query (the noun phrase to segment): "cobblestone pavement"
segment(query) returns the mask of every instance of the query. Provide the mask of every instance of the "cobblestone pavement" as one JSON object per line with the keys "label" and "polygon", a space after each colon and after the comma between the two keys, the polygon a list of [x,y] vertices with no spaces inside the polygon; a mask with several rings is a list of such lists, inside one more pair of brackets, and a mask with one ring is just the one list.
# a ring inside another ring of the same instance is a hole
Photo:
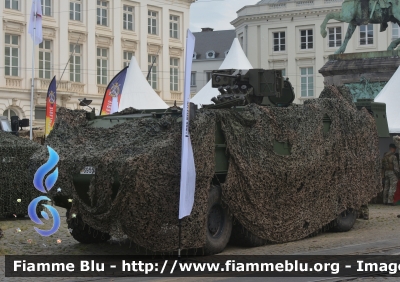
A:
{"label": "cobblestone pavement", "polygon": [[[107,243],[94,245],[88,245],[80,244],[74,240],[69,232],[63,216],[61,217],[62,225],[56,234],[46,238],[39,236],[34,229],[35,224],[28,218],[1,220],[0,227],[3,231],[4,237],[0,239],[0,281],[31,281],[130,281],[134,279],[90,278],[9,278],[4,278],[4,255],[51,255],[57,254],[64,255],[133,255],[146,253],[127,241],[112,240]],[[397,216],[400,212],[400,206],[370,205],[370,221],[358,220],[351,231],[344,233],[338,233],[326,232],[310,238],[288,243],[271,245],[255,248],[241,248],[233,246],[228,246],[223,255],[271,255],[317,253],[321,251],[329,250],[336,254],[346,254],[350,253],[343,246],[360,244],[361,253],[365,251],[361,244],[377,242],[374,246],[379,247],[379,242],[386,240],[398,241],[400,249],[400,220]],[[181,280],[177,278],[169,279],[145,279],[149,281],[235,281],[277,281],[273,279],[256,279],[248,280],[244,279],[220,278],[216,279],[196,278]],[[376,277],[378,278],[360,278],[351,281],[386,281],[398,281],[398,278]],[[58,208],[60,215],[65,215],[65,209]],[[49,223],[39,227],[49,229]],[[287,279],[281,281],[300,281]],[[61,243],[56,242],[61,239]]]}

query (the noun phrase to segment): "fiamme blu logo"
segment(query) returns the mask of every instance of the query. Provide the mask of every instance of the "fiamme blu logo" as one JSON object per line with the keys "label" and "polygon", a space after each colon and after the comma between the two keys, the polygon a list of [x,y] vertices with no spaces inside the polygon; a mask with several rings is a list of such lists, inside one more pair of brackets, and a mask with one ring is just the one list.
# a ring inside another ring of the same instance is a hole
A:
{"label": "fiamme blu logo", "polygon": [[[48,161],[39,168],[35,173],[33,183],[35,188],[39,191],[46,194],[53,188],[58,178],[58,168],[55,168],[59,160],[59,156],[51,147],[47,146],[49,153],[49,157]],[[58,212],[55,208],[51,206],[46,204],[42,204],[51,214],[53,220],[53,224],[51,230],[44,230],[34,227],[37,232],[42,236],[50,236],[56,233],[60,226],[60,217]],[[42,225],[44,224],[38,216],[37,213],[37,207],[41,201],[51,201],[47,196],[40,196],[31,201],[28,207],[28,214],[32,221],[38,225]],[[51,219],[46,211],[41,211],[41,216],[46,220]],[[45,180],[45,176],[50,172],[51,172],[46,178]],[[45,186],[42,186],[44,182]],[[54,169],[53,173],[51,171]]]}

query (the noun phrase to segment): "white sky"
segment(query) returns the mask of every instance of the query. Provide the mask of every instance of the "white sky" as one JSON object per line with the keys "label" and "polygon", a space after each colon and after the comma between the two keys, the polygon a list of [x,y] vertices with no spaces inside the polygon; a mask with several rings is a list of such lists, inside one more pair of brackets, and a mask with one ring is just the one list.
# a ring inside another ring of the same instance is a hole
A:
{"label": "white sky", "polygon": [[191,21],[190,30],[193,32],[200,32],[202,27],[209,27],[218,30],[234,29],[234,27],[229,23],[237,17],[236,11],[247,5],[254,5],[261,0],[199,0],[191,5]]}

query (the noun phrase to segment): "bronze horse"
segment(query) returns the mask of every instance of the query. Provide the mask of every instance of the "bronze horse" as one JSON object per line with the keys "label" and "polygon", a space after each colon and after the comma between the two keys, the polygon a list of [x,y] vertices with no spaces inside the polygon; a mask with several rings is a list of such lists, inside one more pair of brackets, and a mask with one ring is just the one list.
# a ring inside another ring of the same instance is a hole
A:
{"label": "bronze horse", "polygon": [[[345,0],[342,4],[342,10],[339,12],[327,14],[325,19],[321,25],[321,35],[325,38],[327,34],[326,30],[326,26],[329,20],[334,19],[341,22],[349,23],[348,29],[344,40],[340,48],[334,54],[343,54],[349,41],[357,26],[369,24],[381,24],[380,32],[385,31],[388,26],[388,22],[391,22],[400,24],[400,0]],[[387,50],[394,50],[400,43],[400,38],[391,42]]]}

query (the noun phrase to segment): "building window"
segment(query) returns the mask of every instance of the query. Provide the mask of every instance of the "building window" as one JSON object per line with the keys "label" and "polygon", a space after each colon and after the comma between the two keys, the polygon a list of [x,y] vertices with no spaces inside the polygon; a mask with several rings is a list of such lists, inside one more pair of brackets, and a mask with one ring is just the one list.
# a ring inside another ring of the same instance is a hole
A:
{"label": "building window", "polygon": [[104,48],[97,48],[97,84],[102,85],[106,85],[108,81],[108,49]]}
{"label": "building window", "polygon": [[179,17],[174,15],[170,15],[170,38],[174,38],[178,39],[179,37]]}
{"label": "building window", "polygon": [[46,107],[44,107],[36,106],[35,109],[35,120],[45,120],[46,118]]}
{"label": "building window", "polygon": [[206,58],[209,59],[214,59],[215,57],[215,51],[211,50],[209,51],[207,51],[206,54]]}
{"label": "building window", "polygon": [[285,32],[275,32],[273,33],[274,41],[274,51],[285,51]]}
{"label": "building window", "polygon": [[5,75],[8,76],[19,76],[19,36],[15,35],[10,35],[6,34],[5,37]]}
{"label": "building window", "polygon": [[286,69],[281,69],[281,71],[282,77],[286,77]]}
{"label": "building window", "polygon": [[97,1],[97,25],[109,26],[108,25],[108,1]]}
{"label": "building window", "polygon": [[314,82],[313,71],[313,67],[309,67],[307,68],[300,68],[301,72],[301,97],[310,97],[314,96]]}
{"label": "building window", "polygon": [[311,29],[307,29],[309,30],[302,30],[300,31],[301,37],[301,49],[312,49],[313,47],[313,30]]}
{"label": "building window", "polygon": [[74,44],[70,43],[70,51],[72,55],[71,57],[70,64],[70,81],[77,82],[82,82],[81,72],[82,60],[82,45]]}
{"label": "building window", "polygon": [[133,31],[134,29],[134,7],[124,5],[123,11],[124,9],[123,16],[123,29]]}
{"label": "building window", "polygon": [[212,72],[206,72],[206,77],[207,83],[211,80],[212,74]]}
{"label": "building window", "polygon": [[7,109],[3,112],[3,116],[7,117],[8,120],[10,120],[12,116],[18,116],[16,112],[11,109]]}
{"label": "building window", "polygon": [[5,8],[9,9],[18,10],[19,10],[20,6],[19,8],[19,0],[5,0]]}
{"label": "building window", "polygon": [[39,78],[51,79],[51,76],[52,54],[52,41],[48,40],[43,40],[43,42],[39,44]]}
{"label": "building window", "polygon": [[240,35],[239,33],[239,41],[242,48],[244,47],[244,36],[242,32]]}
{"label": "building window", "polygon": [[131,59],[134,55],[134,52],[124,51],[123,54],[123,65],[124,67],[129,66]]}
{"label": "building window", "polygon": [[178,81],[179,77],[179,59],[177,58],[170,58],[170,90],[173,91],[179,91],[179,85]]}
{"label": "building window", "polygon": [[82,21],[81,20],[81,0],[72,0],[74,1],[70,1],[70,20]]}
{"label": "building window", "polygon": [[196,85],[196,72],[192,72],[191,75],[191,84],[189,84],[193,87],[197,86]]}
{"label": "building window", "polygon": [[159,56],[153,55],[148,55],[148,64],[149,72],[151,68],[151,73],[149,77],[149,83],[152,87],[154,89],[158,89],[157,71],[158,57]]}
{"label": "building window", "polygon": [[329,39],[328,44],[329,47],[340,47],[342,44],[342,36],[341,27],[331,27],[333,28],[328,28]]}
{"label": "building window", "polygon": [[44,0],[40,1],[42,2],[42,12],[44,16],[52,16],[52,8],[51,1],[53,0]]}
{"label": "building window", "polygon": [[157,34],[157,21],[158,13],[154,11],[150,11],[149,9],[148,14],[148,34],[158,35]]}
{"label": "building window", "polygon": [[392,40],[398,39],[400,36],[400,32],[399,25],[396,23],[392,23]]}
{"label": "building window", "polygon": [[373,44],[373,24],[369,24],[367,25],[361,25],[360,28],[360,45],[369,45]]}

